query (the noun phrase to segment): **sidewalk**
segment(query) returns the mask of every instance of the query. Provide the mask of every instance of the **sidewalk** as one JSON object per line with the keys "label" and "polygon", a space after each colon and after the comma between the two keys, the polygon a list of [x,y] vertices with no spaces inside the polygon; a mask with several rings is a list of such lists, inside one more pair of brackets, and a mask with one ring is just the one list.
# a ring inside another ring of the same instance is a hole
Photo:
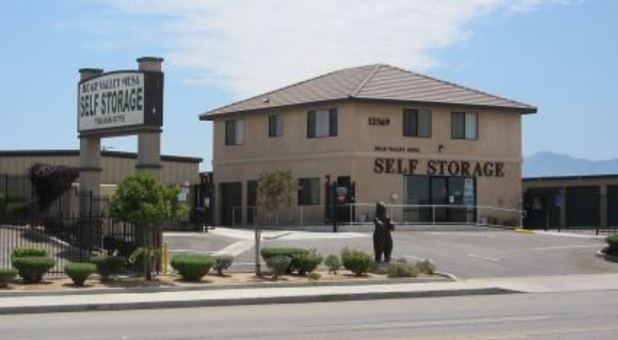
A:
{"label": "sidewalk", "polygon": [[98,294],[27,296],[0,297],[0,314],[39,313],[139,309],[242,305],[261,304],[337,301],[425,297],[475,295],[517,293],[536,293],[618,289],[618,274],[601,274],[595,275],[544,276],[531,277],[474,279],[464,281],[419,283],[375,284],[347,286],[314,286],[294,287],[190,290],[167,292],[141,292]]}

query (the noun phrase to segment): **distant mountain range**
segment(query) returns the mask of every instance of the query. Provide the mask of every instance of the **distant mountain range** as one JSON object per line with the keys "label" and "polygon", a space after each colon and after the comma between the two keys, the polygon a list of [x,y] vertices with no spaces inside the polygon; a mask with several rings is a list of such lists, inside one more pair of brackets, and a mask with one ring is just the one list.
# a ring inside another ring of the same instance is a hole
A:
{"label": "distant mountain range", "polygon": [[550,152],[539,152],[524,158],[523,169],[523,177],[557,176],[599,175],[604,174],[618,174],[618,159],[595,161],[572,157],[567,155]]}

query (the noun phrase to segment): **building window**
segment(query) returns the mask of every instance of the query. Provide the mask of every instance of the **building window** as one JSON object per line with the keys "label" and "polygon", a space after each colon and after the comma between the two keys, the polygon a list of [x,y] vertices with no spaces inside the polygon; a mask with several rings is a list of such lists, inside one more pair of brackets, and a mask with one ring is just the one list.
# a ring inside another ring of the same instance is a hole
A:
{"label": "building window", "polygon": [[318,205],[320,202],[320,178],[316,177],[317,178],[303,178],[299,179],[298,204],[301,205]]}
{"label": "building window", "polygon": [[233,119],[225,121],[225,145],[239,145],[244,144],[245,140],[245,121],[241,119]]}
{"label": "building window", "polygon": [[422,137],[427,138],[431,137],[432,117],[431,111],[423,109],[419,110],[413,109],[404,109],[403,114],[403,135],[411,137]]}
{"label": "building window", "polygon": [[337,109],[326,109],[322,110],[309,111],[307,117],[307,137],[310,138],[326,137],[333,136],[337,136]]}
{"label": "building window", "polygon": [[477,113],[452,112],[451,129],[451,134],[453,139],[478,140],[478,117]]}
{"label": "building window", "polygon": [[283,126],[282,115],[280,114],[273,114],[268,117],[269,126],[268,129],[268,133],[269,137],[279,137],[283,135]]}

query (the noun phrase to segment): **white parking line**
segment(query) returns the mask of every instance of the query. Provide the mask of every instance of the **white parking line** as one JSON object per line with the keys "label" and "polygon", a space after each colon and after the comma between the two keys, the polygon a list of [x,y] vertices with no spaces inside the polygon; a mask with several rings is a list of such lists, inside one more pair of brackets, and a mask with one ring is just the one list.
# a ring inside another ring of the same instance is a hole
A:
{"label": "white parking line", "polygon": [[495,262],[499,261],[500,259],[498,258],[483,256],[475,254],[468,254],[469,257],[479,258],[490,261]]}

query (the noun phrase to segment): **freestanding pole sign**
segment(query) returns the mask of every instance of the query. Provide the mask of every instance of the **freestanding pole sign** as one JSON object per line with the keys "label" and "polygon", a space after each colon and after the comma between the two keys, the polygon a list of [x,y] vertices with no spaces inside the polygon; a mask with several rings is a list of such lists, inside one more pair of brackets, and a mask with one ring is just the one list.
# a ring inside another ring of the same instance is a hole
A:
{"label": "freestanding pole sign", "polygon": [[[164,76],[161,68],[163,59],[154,57],[137,58],[138,70],[115,71],[104,73],[102,69],[85,68],[80,70],[80,79],[78,86],[77,130],[80,138],[80,160],[79,191],[90,193],[91,197],[100,196],[101,172],[101,138],[131,135],[138,135],[138,157],[135,169],[147,171],[160,178],[160,138],[163,122],[163,84]],[[98,213],[98,201],[80,199],[80,215],[93,212]]]}

